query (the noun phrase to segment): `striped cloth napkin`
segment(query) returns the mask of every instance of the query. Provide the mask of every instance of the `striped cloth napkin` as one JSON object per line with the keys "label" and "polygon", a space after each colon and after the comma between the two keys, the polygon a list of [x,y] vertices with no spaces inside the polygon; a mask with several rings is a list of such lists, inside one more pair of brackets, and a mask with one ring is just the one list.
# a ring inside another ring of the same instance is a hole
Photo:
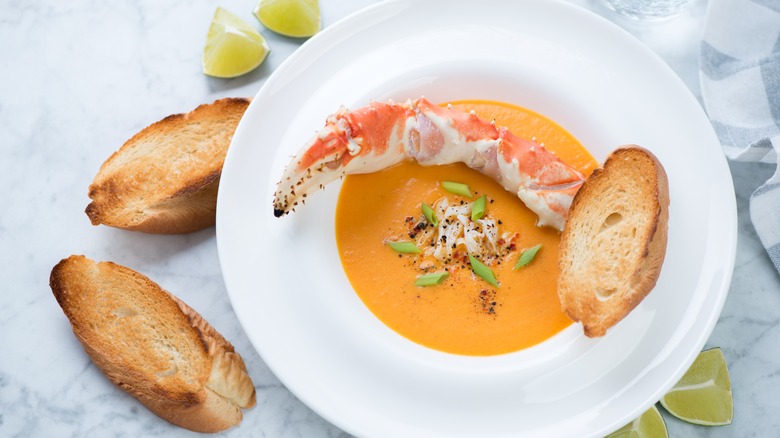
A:
{"label": "striped cloth napkin", "polygon": [[[737,161],[773,163],[780,164],[780,36],[780,0],[710,0],[705,25],[700,55],[700,74],[703,103],[728,158]],[[750,200],[750,213],[752,222],[776,269],[780,272],[780,171],[776,170],[774,175],[753,193]]]}

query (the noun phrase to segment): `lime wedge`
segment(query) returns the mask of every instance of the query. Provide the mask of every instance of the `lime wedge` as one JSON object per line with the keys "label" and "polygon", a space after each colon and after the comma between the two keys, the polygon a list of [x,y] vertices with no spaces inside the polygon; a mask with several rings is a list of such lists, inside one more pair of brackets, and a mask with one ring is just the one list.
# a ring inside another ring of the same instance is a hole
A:
{"label": "lime wedge", "polygon": [[635,420],[627,424],[620,429],[607,436],[606,438],[667,438],[668,435],[665,423],[659,411],[654,405]]}
{"label": "lime wedge", "polygon": [[722,351],[718,348],[715,348],[701,352],[690,368],[682,378],[660,401],[663,407],[670,413],[680,419],[691,423],[710,426],[731,424],[733,414],[733,402],[729,375],[727,366]]}
{"label": "lime wedge", "polygon": [[258,30],[248,24],[237,16],[221,7],[217,7],[207,37],[203,55],[203,73],[213,77],[228,78],[235,77],[247,73],[260,65],[266,58],[270,50],[268,44]]}
{"label": "lime wedge", "polygon": [[254,10],[254,14],[261,23],[267,28],[277,33],[291,37],[308,37],[313,35],[321,29],[320,20],[320,10],[318,0],[260,0]]}

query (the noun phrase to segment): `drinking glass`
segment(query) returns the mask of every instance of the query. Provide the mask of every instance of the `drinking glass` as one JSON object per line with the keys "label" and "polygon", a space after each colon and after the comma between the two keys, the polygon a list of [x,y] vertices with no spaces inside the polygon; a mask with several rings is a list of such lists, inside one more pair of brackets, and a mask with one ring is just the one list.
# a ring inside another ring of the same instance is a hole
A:
{"label": "drinking glass", "polygon": [[693,4],[697,0],[605,0],[606,5],[611,9],[623,15],[633,18],[643,20],[658,20],[673,17]]}

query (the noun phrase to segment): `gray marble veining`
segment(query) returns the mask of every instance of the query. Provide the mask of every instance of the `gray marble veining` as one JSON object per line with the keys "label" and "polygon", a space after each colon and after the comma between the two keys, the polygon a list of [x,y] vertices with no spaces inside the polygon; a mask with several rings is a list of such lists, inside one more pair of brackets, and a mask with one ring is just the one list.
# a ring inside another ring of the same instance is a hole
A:
{"label": "gray marble veining", "polygon": [[[201,48],[216,3],[205,1],[133,1],[105,2],[74,0],[67,2],[29,2],[7,1],[0,3],[0,169],[0,341],[0,436],[38,437],[99,436],[187,436],[192,434],[162,421],[115,387],[97,370],[80,347],[48,286],[49,271],[60,259],[74,253],[127,265],[149,276],[193,306],[239,349],[257,387],[258,407],[245,412],[244,424],[222,435],[269,437],[337,437],[347,435],[302,404],[279,382],[252,347],[232,311],[221,276],[213,228],[185,236],[155,236],[91,226],[83,211],[88,201],[86,190],[102,161],[139,129],[169,114],[188,111],[199,104],[227,96],[253,96],[273,70],[302,42],[265,32],[273,50],[262,68],[234,80],[209,79],[200,73]],[[716,428],[690,426],[666,415],[670,436],[754,437],[775,436],[780,428],[780,350],[780,282],[750,224],[746,205],[751,191],[775,171],[768,165],[733,164],[731,168],[736,187],[739,217],[737,264],[730,292],[721,317],[707,345],[722,347],[730,366],[735,402],[735,420],[731,426]],[[614,17],[598,0],[573,2],[591,8],[629,30],[659,54],[698,96],[696,51],[705,5],[701,2],[680,18],[652,26]],[[321,0],[324,26],[374,1],[368,0]],[[252,23],[252,2],[232,0],[217,2]]]}

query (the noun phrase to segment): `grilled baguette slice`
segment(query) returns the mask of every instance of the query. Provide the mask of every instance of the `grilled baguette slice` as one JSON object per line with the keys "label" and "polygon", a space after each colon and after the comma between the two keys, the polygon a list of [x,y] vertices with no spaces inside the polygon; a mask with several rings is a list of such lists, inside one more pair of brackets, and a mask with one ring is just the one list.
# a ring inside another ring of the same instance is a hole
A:
{"label": "grilled baguette slice", "polygon": [[667,176],[661,164],[653,154],[642,148],[632,145],[614,150],[602,166],[594,171],[580,189],[574,198],[560,242],[558,293],[563,311],[574,321],[581,321],[586,335],[590,337],[601,336],[636,307],[653,288],[659,276],[665,255],[667,240],[669,193]]}
{"label": "grilled baguette slice", "polygon": [[187,114],[171,115],[145,128],[130,139],[104,162],[89,188],[88,194],[92,201],[85,210],[93,225],[103,224],[124,229],[163,234],[189,233],[215,225],[217,191],[223,163],[235,129],[249,103],[249,99],[237,98],[226,98],[199,107]]}
{"label": "grilled baguette slice", "polygon": [[74,333],[93,362],[115,384],[135,397],[155,414],[180,427],[199,432],[217,432],[239,424],[243,418],[241,409],[255,406],[255,389],[240,356],[229,343],[195,311],[146,277],[128,268],[109,262],[98,263],[83,256],[74,255],[59,262],[52,270],[50,284],[52,292],[70,321]]}

